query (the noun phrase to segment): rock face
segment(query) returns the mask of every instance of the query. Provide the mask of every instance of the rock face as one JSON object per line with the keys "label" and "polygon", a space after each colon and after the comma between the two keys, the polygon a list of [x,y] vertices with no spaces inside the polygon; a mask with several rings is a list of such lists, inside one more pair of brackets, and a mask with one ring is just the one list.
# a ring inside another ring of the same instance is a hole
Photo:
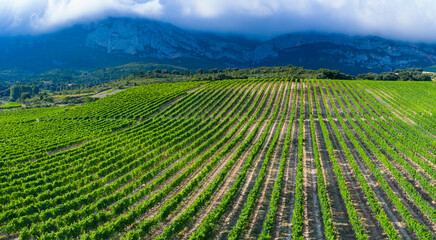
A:
{"label": "rock face", "polygon": [[432,45],[415,44],[393,41],[375,37],[351,37],[342,35],[309,33],[284,35],[267,41],[248,40],[243,38],[227,37],[188,31],[176,27],[170,24],[155,21],[121,18],[111,18],[100,22],[84,25],[79,25],[47,35],[31,37],[9,37],[0,39],[0,69],[17,68],[30,69],[34,71],[42,71],[56,67],[75,68],[92,68],[138,61],[155,61],[188,66],[194,68],[202,67],[205,61],[211,65],[235,67],[249,67],[283,65],[291,64],[308,68],[330,68],[353,74],[371,71],[375,72],[390,71],[398,68],[415,67],[424,67],[436,64],[436,47]]}
{"label": "rock face", "polygon": [[92,27],[93,29],[87,36],[87,46],[104,50],[108,53],[117,52],[130,55],[134,55],[145,58],[148,57],[161,59],[186,57],[191,58],[206,58],[216,60],[226,58],[237,60],[239,62],[249,61],[251,56],[244,57],[244,54],[249,53],[251,49],[244,47],[237,43],[233,43],[216,37],[185,31],[170,24],[163,23],[152,21],[124,19],[111,19],[96,24]]}
{"label": "rock face", "polygon": [[[373,70],[377,72],[384,71],[391,71],[398,68],[415,67],[420,67],[432,65],[436,62],[436,50],[435,46],[427,45],[422,45],[393,41],[375,37],[350,37],[342,35],[302,34],[291,34],[282,36],[262,44],[257,48],[267,45],[270,52],[269,56],[277,56],[276,59],[287,59],[292,62],[302,62],[315,67],[320,67],[324,64],[330,63],[332,68],[342,65],[342,68],[355,69],[355,72],[365,72]],[[260,62],[264,62],[266,58],[254,60]],[[271,44],[273,47],[271,51]]]}
{"label": "rock face", "polygon": [[100,48],[110,53],[115,52],[119,52],[130,55],[139,55],[145,57],[170,58],[178,56],[190,56],[190,54],[198,54],[200,49],[195,38],[191,35],[187,34],[182,30],[174,27],[168,24],[163,24],[150,21],[134,21],[126,19],[105,21],[95,25],[93,30],[87,36],[86,42],[87,46],[94,48]]}

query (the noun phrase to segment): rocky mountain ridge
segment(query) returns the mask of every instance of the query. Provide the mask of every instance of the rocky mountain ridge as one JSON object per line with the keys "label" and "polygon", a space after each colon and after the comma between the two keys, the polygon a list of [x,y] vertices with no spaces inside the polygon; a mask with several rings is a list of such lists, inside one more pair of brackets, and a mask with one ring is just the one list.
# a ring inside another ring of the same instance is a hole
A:
{"label": "rocky mountain ridge", "polygon": [[353,74],[365,72],[374,72],[391,71],[398,68],[417,67],[424,67],[436,64],[436,46],[430,45],[400,42],[374,37],[352,37],[334,34],[304,33],[283,35],[267,41],[251,40],[237,37],[221,36],[184,30],[171,24],[148,20],[121,18],[111,18],[99,22],[76,26],[50,34],[38,36],[4,37],[0,38],[0,69],[22,68],[31,71],[42,71],[60,67],[76,69],[94,68],[126,63],[134,61],[167,63],[195,68],[211,66],[228,67],[250,67],[286,65],[290,64],[310,68],[330,68]]}

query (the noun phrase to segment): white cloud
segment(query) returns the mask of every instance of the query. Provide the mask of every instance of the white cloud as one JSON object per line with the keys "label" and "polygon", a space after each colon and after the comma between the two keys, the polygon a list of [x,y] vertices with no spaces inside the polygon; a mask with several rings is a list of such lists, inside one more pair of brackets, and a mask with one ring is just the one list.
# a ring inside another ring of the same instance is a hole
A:
{"label": "white cloud", "polygon": [[150,18],[166,21],[185,28],[214,32],[247,34],[261,36],[268,36],[295,31],[317,31],[364,35],[378,35],[384,37],[416,41],[436,42],[436,1],[432,0],[294,0],[124,0],[0,0],[0,34],[21,33],[39,33],[80,22],[84,22],[111,16],[130,16]]}
{"label": "white cloud", "polygon": [[[436,1],[431,0],[305,0],[179,0],[168,0],[163,3],[165,9],[170,8],[173,16],[164,15],[163,18],[186,27],[198,30],[208,30],[215,31],[252,34],[256,35],[269,34],[279,34],[291,31],[330,31],[351,34],[371,34],[400,39],[422,41],[429,41],[436,42]],[[199,24],[194,22],[202,20]],[[195,19],[190,22],[189,18]]]}
{"label": "white cloud", "polygon": [[158,0],[141,1],[135,0],[0,0],[0,20],[6,19],[0,26],[0,31],[19,33],[21,32],[34,33],[46,32],[59,27],[68,26],[80,22],[85,22],[91,20],[98,19],[110,16],[126,16],[155,18],[161,15],[163,11],[163,7]]}

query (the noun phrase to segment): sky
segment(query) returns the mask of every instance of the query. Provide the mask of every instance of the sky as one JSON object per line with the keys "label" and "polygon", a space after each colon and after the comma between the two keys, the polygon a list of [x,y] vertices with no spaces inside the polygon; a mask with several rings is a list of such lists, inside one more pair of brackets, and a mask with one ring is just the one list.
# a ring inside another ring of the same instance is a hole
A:
{"label": "sky", "polygon": [[436,43],[436,0],[430,0],[0,0],[0,35],[22,35],[47,33],[76,24],[96,21],[109,17],[129,17],[151,19],[168,22],[185,29],[218,33],[243,35],[258,38],[269,38],[285,33],[310,31],[326,33],[339,33],[351,35],[372,35],[391,39],[416,42]]}

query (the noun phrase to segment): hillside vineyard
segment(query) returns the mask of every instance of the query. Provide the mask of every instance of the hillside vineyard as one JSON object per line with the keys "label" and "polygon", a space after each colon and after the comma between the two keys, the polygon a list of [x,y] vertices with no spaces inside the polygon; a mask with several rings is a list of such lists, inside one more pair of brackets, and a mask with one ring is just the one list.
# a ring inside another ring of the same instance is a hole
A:
{"label": "hillside vineyard", "polygon": [[263,79],[157,84],[132,88],[85,105],[74,107],[32,109],[0,112],[0,239],[168,239],[436,239],[436,88],[434,83],[410,82],[391,82]]}

